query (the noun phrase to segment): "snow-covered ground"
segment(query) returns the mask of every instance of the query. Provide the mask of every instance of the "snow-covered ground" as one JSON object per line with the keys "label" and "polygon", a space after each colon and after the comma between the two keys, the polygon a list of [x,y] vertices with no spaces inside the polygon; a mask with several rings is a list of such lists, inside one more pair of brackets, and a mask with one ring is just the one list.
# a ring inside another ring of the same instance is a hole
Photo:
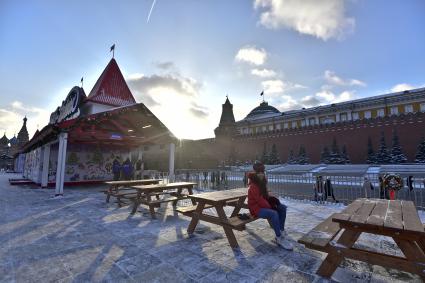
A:
{"label": "snow-covered ground", "polygon": [[[248,224],[245,231],[234,231],[241,249],[231,250],[222,227],[202,222],[197,226],[194,237],[189,237],[186,232],[190,219],[175,212],[170,204],[157,209],[157,219],[152,221],[147,207],[141,207],[139,212],[131,216],[129,207],[118,208],[114,202],[106,203],[104,194],[99,192],[104,187],[91,187],[65,188],[65,196],[60,199],[50,199],[55,191],[48,189],[36,189],[31,186],[9,186],[7,180],[11,175],[0,175],[0,282],[190,282],[420,282],[418,277],[407,273],[348,260],[344,261],[336,271],[330,281],[315,274],[326,254],[310,250],[296,242],[299,238],[333,213],[341,211],[345,206],[341,204],[314,202],[280,198],[288,207],[286,229],[295,247],[293,252],[286,251],[273,244],[274,233],[265,220],[258,220]],[[391,254],[400,254],[390,238],[367,235],[362,236],[357,245],[370,249]],[[425,221],[425,215],[421,211],[421,218]]]}

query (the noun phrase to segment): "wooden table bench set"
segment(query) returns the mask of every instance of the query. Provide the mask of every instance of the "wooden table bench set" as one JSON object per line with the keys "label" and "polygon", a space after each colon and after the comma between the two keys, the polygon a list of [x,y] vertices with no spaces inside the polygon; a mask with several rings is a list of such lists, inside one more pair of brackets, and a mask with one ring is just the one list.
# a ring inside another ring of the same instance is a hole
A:
{"label": "wooden table bench set", "polygon": [[[131,214],[136,213],[140,204],[148,205],[152,218],[156,217],[155,212],[155,208],[159,207],[161,203],[170,202],[175,206],[179,200],[187,199],[188,195],[193,195],[193,188],[197,183],[185,182],[180,182],[164,184],[160,184],[161,179],[145,179],[143,180],[119,181],[104,182],[111,187],[103,193],[107,194],[106,201],[108,203],[111,196],[115,197],[117,200],[118,206],[127,205],[132,205],[132,209]],[[186,189],[186,193],[182,191]]]}
{"label": "wooden table bench set", "polygon": [[[188,196],[198,204],[188,207],[182,207],[175,209],[179,212],[192,218],[187,231],[189,235],[193,234],[197,225],[200,220],[222,226],[231,247],[236,248],[238,247],[238,243],[233,231],[234,230],[242,231],[246,229],[245,225],[259,218],[254,217],[249,214],[246,214],[246,219],[241,219],[237,216],[242,208],[247,208],[245,201],[247,197],[247,188],[240,188],[236,189],[221,191],[209,192]],[[229,217],[227,216],[224,209],[225,206],[230,206],[234,207]],[[213,208],[217,211],[217,216],[205,213],[205,209],[208,209]]]}
{"label": "wooden table bench set", "polygon": [[[328,253],[317,272],[321,276],[330,278],[343,259],[348,258],[386,267],[393,268],[419,275],[425,283],[425,231],[413,202],[409,201],[372,199],[357,199],[340,212],[332,215],[297,241],[308,248]],[[140,204],[148,205],[152,218],[155,218],[155,208],[164,202],[173,202],[174,207],[179,200],[188,199],[192,202],[192,206],[175,207],[176,211],[191,218],[187,231],[189,235],[193,234],[200,220],[222,226],[231,248],[238,248],[238,243],[233,230],[241,231],[246,229],[246,224],[259,219],[248,214],[242,220],[238,215],[242,208],[248,208],[245,202],[247,198],[247,188],[193,194],[193,187],[196,183],[183,182],[164,184],[158,184],[159,180],[145,180],[145,183],[125,184],[128,190],[133,189],[132,193],[121,192],[116,186],[125,186],[121,183],[107,182],[111,187],[107,199],[111,196],[130,200],[133,205],[131,213],[135,214]],[[366,233],[391,237],[403,253],[404,257],[385,254],[356,247],[354,245],[362,233]],[[227,205],[233,208],[228,216],[224,210]],[[207,212],[209,208],[215,208],[217,216]],[[167,198],[158,198],[162,194],[168,194]],[[184,188],[187,192],[183,193]]]}
{"label": "wooden table bench set", "polygon": [[[425,235],[424,226],[421,222],[417,211],[412,201],[369,199],[357,199],[341,212],[334,214],[311,230],[298,241],[311,249],[322,251],[328,254],[316,273],[324,277],[330,277],[344,258],[348,258],[386,267],[397,269],[419,275],[425,282]],[[366,233],[391,237],[403,253],[404,257],[385,254],[356,247],[354,245],[362,233]]]}

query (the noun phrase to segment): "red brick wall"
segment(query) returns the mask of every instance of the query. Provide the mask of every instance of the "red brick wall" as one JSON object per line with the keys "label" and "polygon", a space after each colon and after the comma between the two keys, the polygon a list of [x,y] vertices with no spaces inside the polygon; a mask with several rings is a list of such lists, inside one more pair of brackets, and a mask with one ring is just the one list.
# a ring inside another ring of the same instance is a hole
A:
{"label": "red brick wall", "polygon": [[352,163],[365,163],[367,156],[367,141],[370,135],[375,153],[378,149],[382,130],[384,132],[387,148],[392,148],[392,130],[396,130],[403,150],[409,162],[413,162],[417,147],[421,139],[425,134],[425,113],[418,113],[351,122],[347,122],[296,129],[283,130],[272,134],[240,136],[232,141],[228,140],[217,140],[213,142],[193,141],[176,150],[180,152],[179,159],[180,168],[184,168],[189,160],[192,168],[206,168],[225,160],[234,147],[237,159],[244,161],[261,157],[265,143],[269,153],[272,145],[276,144],[278,153],[282,161],[286,163],[291,148],[297,156],[300,145],[304,145],[311,163],[319,163],[321,151],[326,144],[330,150],[333,138],[335,137],[340,150],[344,144]]}
{"label": "red brick wall", "polygon": [[421,139],[425,134],[424,113],[413,114],[352,122],[340,123],[324,126],[318,126],[279,132],[272,135],[262,135],[240,138],[236,140],[238,156],[242,158],[251,159],[255,158],[255,155],[261,156],[265,142],[270,153],[272,144],[276,144],[281,160],[285,162],[287,160],[290,149],[294,149],[294,154],[297,155],[299,150],[300,145],[304,145],[306,151],[311,163],[320,163],[320,154],[325,144],[330,149],[334,136],[340,149],[346,144],[348,154],[352,163],[365,163],[367,156],[367,140],[370,135],[375,153],[378,148],[382,131],[384,132],[387,148],[391,148],[393,129],[397,132],[403,151],[407,157],[409,162],[413,162],[417,147]]}

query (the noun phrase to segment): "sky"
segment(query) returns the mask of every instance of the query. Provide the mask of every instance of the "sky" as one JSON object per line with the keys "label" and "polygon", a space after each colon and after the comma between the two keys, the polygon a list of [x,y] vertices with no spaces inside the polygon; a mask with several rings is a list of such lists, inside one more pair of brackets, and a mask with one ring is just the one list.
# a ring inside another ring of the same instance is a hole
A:
{"label": "sky", "polygon": [[214,129],[218,126],[222,107],[227,95],[232,104],[236,120],[241,120],[262,101],[260,94],[264,90],[266,101],[282,111],[327,104],[425,86],[425,16],[425,1],[416,0],[349,0],[231,0],[180,0],[110,1],[0,0],[0,136],[4,133],[10,138],[21,129],[23,116],[27,116],[30,137],[48,123],[49,117],[70,91],[84,76],[84,88],[87,95],[111,58],[110,45],[116,44],[115,57],[137,102],[144,103],[179,138],[197,139],[214,137]]}

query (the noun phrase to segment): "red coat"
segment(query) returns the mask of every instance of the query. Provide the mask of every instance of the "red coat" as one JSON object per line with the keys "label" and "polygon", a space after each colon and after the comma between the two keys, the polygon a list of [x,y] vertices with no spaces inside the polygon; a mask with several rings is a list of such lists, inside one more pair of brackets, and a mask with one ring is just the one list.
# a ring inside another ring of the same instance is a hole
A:
{"label": "red coat", "polygon": [[248,205],[251,215],[256,216],[258,216],[259,210],[262,208],[267,208],[271,209],[271,207],[269,203],[260,193],[260,188],[255,184],[251,182],[249,186],[248,193]]}

